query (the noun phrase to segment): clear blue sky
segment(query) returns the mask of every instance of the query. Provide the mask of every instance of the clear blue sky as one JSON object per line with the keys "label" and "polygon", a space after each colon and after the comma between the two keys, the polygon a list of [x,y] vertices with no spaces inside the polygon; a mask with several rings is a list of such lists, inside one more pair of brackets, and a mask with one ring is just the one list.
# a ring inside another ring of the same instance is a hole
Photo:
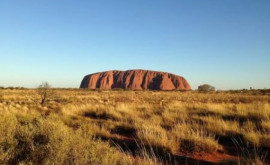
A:
{"label": "clear blue sky", "polygon": [[82,77],[93,72],[111,70],[146,69],[171,72],[185,77],[195,90],[199,84],[210,83],[218,89],[270,88],[270,0],[97,0],[93,1],[89,0],[0,0],[0,86],[13,86],[36,87],[43,81],[47,81],[55,87],[79,87]]}

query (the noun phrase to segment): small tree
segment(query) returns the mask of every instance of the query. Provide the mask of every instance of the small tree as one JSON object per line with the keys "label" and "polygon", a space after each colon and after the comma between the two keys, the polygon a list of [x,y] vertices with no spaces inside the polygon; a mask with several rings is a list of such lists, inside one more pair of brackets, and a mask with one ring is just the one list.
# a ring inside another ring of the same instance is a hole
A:
{"label": "small tree", "polygon": [[198,88],[198,91],[205,91],[203,92],[211,91],[215,91],[215,87],[212,86],[208,84],[202,84],[204,85],[200,85]]}
{"label": "small tree", "polygon": [[42,105],[44,105],[47,101],[49,99],[54,95],[52,90],[51,87],[48,82],[42,82],[41,86],[40,84],[37,90],[38,94],[39,95],[41,100],[40,103]]}

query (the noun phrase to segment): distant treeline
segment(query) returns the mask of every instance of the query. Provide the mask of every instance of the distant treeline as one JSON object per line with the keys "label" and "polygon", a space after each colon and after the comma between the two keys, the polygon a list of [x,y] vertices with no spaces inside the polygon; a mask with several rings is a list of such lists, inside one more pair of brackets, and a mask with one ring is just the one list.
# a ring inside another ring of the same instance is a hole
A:
{"label": "distant treeline", "polygon": [[27,89],[29,88],[21,87],[15,87],[9,86],[11,87],[6,87],[0,86],[0,89],[9,89],[14,90],[23,89]]}
{"label": "distant treeline", "polygon": [[[249,93],[251,92],[255,94],[257,93],[266,94],[270,94],[270,89],[241,89],[231,90],[227,90],[203,91],[197,90],[199,89],[194,90],[190,89],[192,90],[173,90],[172,91],[177,92],[175,91],[182,92],[186,92],[190,91],[197,92],[217,93],[227,92],[230,93]],[[105,92],[108,91],[135,91],[137,90],[125,89],[119,88],[109,89],[111,90],[105,89],[96,88],[98,89],[79,88],[52,88],[50,89],[59,90],[74,90],[91,91]],[[0,86],[0,90],[2,89],[13,90],[22,90],[37,89],[35,88],[17,87],[13,87],[13,86],[6,87]],[[138,90],[141,91],[152,91],[154,92],[159,90]],[[172,90],[168,90],[167,92],[169,92]],[[164,91],[165,92],[166,92],[166,90]]]}

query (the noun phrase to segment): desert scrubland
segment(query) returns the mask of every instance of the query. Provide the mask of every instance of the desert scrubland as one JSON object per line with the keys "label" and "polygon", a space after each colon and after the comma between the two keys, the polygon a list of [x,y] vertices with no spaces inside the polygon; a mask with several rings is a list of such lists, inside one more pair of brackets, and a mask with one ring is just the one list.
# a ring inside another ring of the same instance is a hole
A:
{"label": "desert scrubland", "polygon": [[78,165],[89,164],[105,165],[124,164],[242,164],[269,164],[270,134],[270,92],[266,90],[224,91],[209,92],[187,91],[128,91],[118,90],[110,91],[79,89],[47,89],[45,102],[41,104],[41,98],[42,94],[35,89],[0,89],[0,164],[74,164]]}

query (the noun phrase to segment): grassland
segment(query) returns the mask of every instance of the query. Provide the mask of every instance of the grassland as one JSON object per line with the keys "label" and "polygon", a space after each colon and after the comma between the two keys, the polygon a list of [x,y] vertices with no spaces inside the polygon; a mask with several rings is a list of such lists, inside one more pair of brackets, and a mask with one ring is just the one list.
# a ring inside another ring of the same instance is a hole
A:
{"label": "grassland", "polygon": [[74,164],[78,165],[89,164],[105,165],[122,164],[239,164],[269,164],[270,134],[270,94],[268,90],[238,91],[230,91],[202,93],[195,91],[188,91],[184,92],[178,91],[167,92],[145,91],[97,91],[74,89],[55,89],[51,91],[52,95],[44,105],[40,104],[40,97],[35,89],[19,89],[0,89],[0,164]]}

